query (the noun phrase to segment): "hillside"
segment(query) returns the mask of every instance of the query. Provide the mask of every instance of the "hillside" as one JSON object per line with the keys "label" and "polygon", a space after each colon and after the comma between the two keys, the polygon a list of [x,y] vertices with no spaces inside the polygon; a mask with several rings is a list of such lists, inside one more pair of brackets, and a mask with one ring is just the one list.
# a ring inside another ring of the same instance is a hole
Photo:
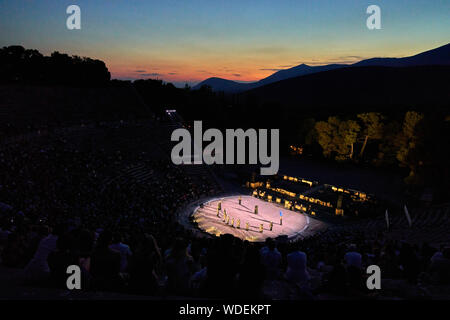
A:
{"label": "hillside", "polygon": [[0,85],[0,124],[4,131],[13,130],[33,126],[37,127],[45,125],[68,122],[77,122],[81,120],[117,120],[148,115],[150,112],[132,86],[110,86],[90,88],[71,87],[54,85]]}
{"label": "hillside", "polygon": [[253,83],[241,83],[234,81],[215,77],[206,79],[192,88],[195,90],[200,89],[202,85],[207,85],[211,87],[213,91],[222,91],[230,93],[236,93],[241,92],[279,81],[300,76],[347,67],[377,66],[394,67],[405,67],[431,65],[450,65],[450,43],[446,45],[408,57],[398,58],[374,58],[363,60],[352,65],[344,64],[332,64],[320,66],[310,66],[303,64],[288,69],[280,70],[265,78]]}
{"label": "hillside", "polygon": [[450,100],[450,66],[443,66],[437,67],[426,66],[422,67],[407,67],[403,68],[383,67],[350,67],[293,78],[277,82],[239,94],[239,101],[244,102],[249,100],[257,104],[269,104],[274,103],[288,106],[303,107],[325,107],[330,108],[342,106],[353,107],[361,106],[387,109],[394,105],[413,106],[428,105],[449,106]]}

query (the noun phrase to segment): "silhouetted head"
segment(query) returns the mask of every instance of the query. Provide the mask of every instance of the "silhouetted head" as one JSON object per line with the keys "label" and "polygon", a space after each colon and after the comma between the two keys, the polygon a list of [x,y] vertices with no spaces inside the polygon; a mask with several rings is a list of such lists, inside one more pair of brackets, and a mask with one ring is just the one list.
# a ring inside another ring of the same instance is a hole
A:
{"label": "silhouetted head", "polygon": [[112,242],[112,233],[108,230],[106,230],[102,232],[97,241],[97,248],[99,249],[103,249],[108,248],[108,247]]}
{"label": "silhouetted head", "polygon": [[255,264],[259,264],[260,258],[259,250],[258,250],[256,246],[249,246],[246,250],[245,254],[245,258],[244,263],[247,264],[253,265]]}
{"label": "silhouetted head", "polygon": [[51,229],[51,233],[54,235],[59,236],[63,234],[67,231],[68,228],[66,223],[57,223],[53,225]]}
{"label": "silhouetted head", "polygon": [[120,243],[122,241],[122,237],[119,232],[114,232],[112,239],[112,243]]}
{"label": "silhouetted head", "polygon": [[79,236],[79,249],[81,252],[86,253],[91,252],[93,247],[94,241],[94,237],[93,233],[87,230],[81,230]]}
{"label": "silhouetted head", "polygon": [[65,234],[58,236],[58,238],[56,242],[56,247],[57,245],[58,250],[63,251],[67,251],[71,249],[72,243],[72,239],[70,235],[66,233],[67,234]]}
{"label": "silhouetted head", "polygon": [[175,241],[172,251],[172,255],[178,257],[182,256],[186,254],[187,244],[185,240],[181,238],[177,238]]}
{"label": "silhouetted head", "polygon": [[265,242],[267,247],[271,250],[274,250],[275,248],[275,242],[272,238],[268,237],[270,238],[266,238]]}
{"label": "silhouetted head", "polygon": [[443,253],[443,257],[447,259],[450,259],[450,247],[448,246],[444,248],[442,252]]}

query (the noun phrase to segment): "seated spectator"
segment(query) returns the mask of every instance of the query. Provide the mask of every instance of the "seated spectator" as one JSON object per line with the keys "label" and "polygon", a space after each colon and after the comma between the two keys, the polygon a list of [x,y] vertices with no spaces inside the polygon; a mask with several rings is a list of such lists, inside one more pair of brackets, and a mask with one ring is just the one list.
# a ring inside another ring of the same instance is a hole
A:
{"label": "seated spectator", "polygon": [[281,262],[281,256],[276,247],[275,242],[272,238],[267,238],[265,242],[267,245],[260,250],[261,257],[261,261],[265,269],[265,273],[266,279],[277,279],[279,275]]}
{"label": "seated spectator", "polygon": [[2,252],[2,264],[7,267],[16,268],[20,268],[24,267],[26,263],[25,256],[25,247],[23,244],[23,240],[21,236],[17,232],[13,232],[8,235],[7,241],[5,246]]}
{"label": "seated spectator", "polygon": [[60,236],[57,240],[57,247],[56,251],[51,252],[48,257],[48,263],[50,270],[50,280],[53,285],[60,288],[66,288],[67,274],[67,270],[68,266],[73,265],[77,265],[78,262],[76,258],[71,252],[72,240],[68,234]]}
{"label": "seated spectator", "polygon": [[347,279],[348,285],[350,292],[350,294],[355,295],[359,295],[361,294],[367,289],[364,277],[363,278],[363,273],[361,269],[352,265],[348,267],[347,268]]}
{"label": "seated spectator", "polygon": [[307,269],[307,257],[305,253],[301,251],[296,251],[287,255],[287,259],[288,265],[285,275],[286,280],[290,282],[299,284],[301,286],[305,286],[308,284],[309,276]]}
{"label": "seated spectator", "polygon": [[237,285],[237,290],[238,296],[244,299],[250,297],[256,299],[261,297],[262,292],[262,288],[264,277],[264,266],[262,265],[260,255],[258,249],[254,246],[250,246],[246,248],[243,262],[239,270],[239,275]]}
{"label": "seated spectator", "polygon": [[5,228],[0,227],[0,245],[2,245],[6,243],[10,234],[11,234],[11,232]]}
{"label": "seated spectator", "polygon": [[100,236],[98,240],[97,245],[92,255],[90,268],[93,279],[93,284],[94,288],[104,290],[117,290],[119,291],[123,289],[123,279],[119,276],[121,259],[120,253],[109,248],[112,241],[112,233],[106,230]]}
{"label": "seated spectator", "polygon": [[130,279],[129,283],[131,292],[143,294],[153,294],[157,291],[158,285],[158,276],[155,270],[160,257],[158,252],[155,249],[154,239],[149,236],[146,236],[137,248],[134,255],[130,258],[129,269]]}
{"label": "seated spectator", "polygon": [[213,239],[216,241],[211,241],[210,246],[207,251],[207,278],[205,284],[207,295],[216,298],[230,298],[235,296],[235,285],[236,275],[239,263],[241,261],[239,256],[236,255],[234,237],[229,234],[223,234],[217,239]]}
{"label": "seated spectator", "polygon": [[337,264],[333,266],[333,269],[328,276],[326,280],[325,285],[326,291],[331,292],[337,294],[343,294],[343,295],[347,294],[347,272],[343,264]]}
{"label": "seated spectator", "polygon": [[419,259],[417,254],[414,248],[410,244],[403,241],[400,251],[399,255],[401,267],[402,268],[404,277],[411,283],[416,283],[419,272]]}
{"label": "seated spectator", "polygon": [[84,229],[77,234],[77,240],[76,238],[77,246],[77,250],[76,254],[78,258],[78,263],[84,273],[89,274],[90,270],[91,257],[94,244],[94,233],[88,230]]}
{"label": "seated spectator", "polygon": [[198,292],[202,291],[205,287],[205,285],[207,277],[207,273],[208,271],[206,266],[205,266],[193,274],[190,280],[190,286],[193,290]]}
{"label": "seated spectator", "polygon": [[361,270],[362,266],[362,257],[360,253],[356,252],[356,245],[352,244],[351,244],[348,249],[349,251],[345,254],[344,259],[345,263],[347,267],[354,267],[360,270]]}
{"label": "seated spectator", "polygon": [[431,277],[433,282],[437,284],[450,284],[450,246],[443,249],[442,254],[438,254],[433,256],[430,268]]}
{"label": "seated spectator", "polygon": [[48,263],[48,257],[51,252],[57,249],[56,243],[59,236],[64,233],[65,229],[65,225],[60,224],[53,229],[49,235],[41,240],[38,246],[38,248],[34,256],[25,268],[25,274],[28,280],[32,282],[39,282],[49,277],[50,273],[50,269]]}
{"label": "seated spectator", "polygon": [[116,251],[120,253],[121,259],[121,263],[120,272],[124,273],[127,269],[128,263],[128,259],[131,257],[132,253],[128,245],[122,243],[121,240],[122,240],[120,234],[116,232],[113,237],[113,243],[108,247],[111,249]]}
{"label": "seated spectator", "polygon": [[167,258],[166,264],[168,280],[168,287],[171,292],[179,294],[186,294],[189,287],[189,281],[191,276],[192,258],[188,255],[187,250],[187,246],[186,242],[182,239],[177,239],[174,246],[170,252]]}

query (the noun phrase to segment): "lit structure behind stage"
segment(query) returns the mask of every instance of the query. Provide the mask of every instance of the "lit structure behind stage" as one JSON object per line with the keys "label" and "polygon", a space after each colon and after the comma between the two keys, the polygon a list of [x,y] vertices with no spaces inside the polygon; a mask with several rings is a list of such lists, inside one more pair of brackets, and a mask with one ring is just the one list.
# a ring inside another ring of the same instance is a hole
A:
{"label": "lit structure behind stage", "polygon": [[[211,200],[196,208],[193,214],[193,220],[201,230],[213,235],[230,234],[241,239],[251,241],[263,241],[268,237],[275,238],[282,235],[286,235],[290,238],[294,238],[298,236],[308,228],[310,218],[299,212],[294,212],[274,203],[270,203],[250,196],[242,196],[240,205],[238,196],[219,198]],[[259,206],[255,214],[255,205]],[[219,202],[221,207],[218,212]],[[280,225],[280,216],[282,220]]]}

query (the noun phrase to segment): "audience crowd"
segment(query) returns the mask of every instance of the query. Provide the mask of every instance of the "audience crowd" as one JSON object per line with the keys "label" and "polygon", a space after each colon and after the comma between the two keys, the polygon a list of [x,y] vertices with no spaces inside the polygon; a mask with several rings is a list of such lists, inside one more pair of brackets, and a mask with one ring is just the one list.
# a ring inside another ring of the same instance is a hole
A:
{"label": "audience crowd", "polygon": [[[80,150],[62,139],[48,139],[47,143],[17,142],[2,146],[0,152],[0,243],[1,264],[5,267],[23,269],[26,283],[36,286],[49,286],[66,289],[67,265],[78,265],[82,270],[82,290],[119,292],[129,294],[216,298],[318,299],[329,297],[371,297],[377,293],[367,289],[367,265],[380,265],[383,279],[396,279],[416,288],[424,288],[428,285],[450,285],[450,247],[435,248],[425,243],[418,245],[391,240],[381,231],[339,229],[327,230],[304,239],[289,241],[283,238],[269,239],[263,244],[251,243],[226,235],[215,238],[195,236],[178,223],[177,212],[189,202],[219,192],[207,177],[195,182],[181,169],[164,160],[146,160],[143,154],[124,154],[102,150]],[[112,170],[137,162],[145,162],[152,173],[152,178],[144,183],[131,183],[125,178],[109,180]]]}

